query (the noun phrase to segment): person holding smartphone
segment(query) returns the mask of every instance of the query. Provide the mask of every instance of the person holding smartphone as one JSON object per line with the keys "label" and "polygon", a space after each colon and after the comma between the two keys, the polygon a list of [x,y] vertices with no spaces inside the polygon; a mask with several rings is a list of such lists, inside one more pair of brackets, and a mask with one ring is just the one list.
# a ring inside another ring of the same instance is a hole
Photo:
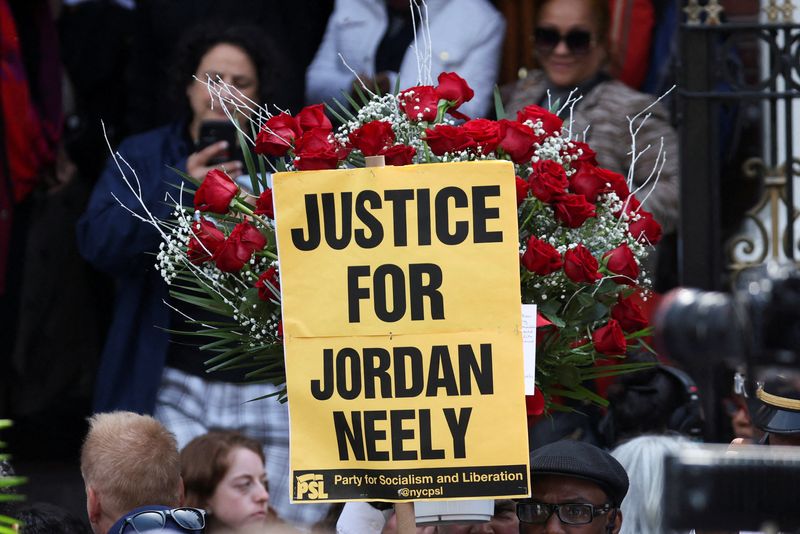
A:
{"label": "person holding smartphone", "polygon": [[[180,448],[212,427],[238,430],[262,443],[274,491],[272,503],[280,516],[289,523],[312,524],[324,515],[327,506],[289,504],[288,438],[288,408],[272,398],[256,402],[246,402],[272,393],[271,386],[244,384],[241,370],[207,374],[203,361],[209,358],[197,348],[195,338],[182,339],[168,330],[185,330],[186,316],[208,321],[203,311],[170,300],[168,288],[153,264],[162,239],[153,227],[138,220],[123,207],[142,210],[138,200],[121,179],[115,160],[108,162],[77,228],[80,253],[97,268],[111,274],[116,283],[116,296],[112,318],[96,380],[94,406],[96,412],[123,410],[154,414],[176,437]],[[154,216],[167,220],[175,206],[165,198],[179,196],[177,185],[185,184],[175,168],[201,181],[211,169],[220,168],[235,180],[242,172],[242,162],[231,157],[233,138],[208,140],[208,122],[218,124],[229,117],[218,101],[213,101],[203,81],[221,79],[243,97],[257,103],[270,103],[273,86],[269,85],[279,67],[272,54],[274,49],[260,28],[202,26],[186,32],[173,63],[175,103],[182,108],[184,119],[124,140],[117,151],[138,176],[143,202]],[[238,114],[241,123],[250,120],[246,114]]]}

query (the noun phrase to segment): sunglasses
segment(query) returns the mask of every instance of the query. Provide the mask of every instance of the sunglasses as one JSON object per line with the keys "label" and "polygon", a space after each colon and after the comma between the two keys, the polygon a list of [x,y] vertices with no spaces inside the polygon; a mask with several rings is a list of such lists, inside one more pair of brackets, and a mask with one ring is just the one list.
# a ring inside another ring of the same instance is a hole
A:
{"label": "sunglasses", "polygon": [[540,54],[545,55],[552,53],[555,48],[563,41],[572,55],[580,55],[587,54],[590,50],[593,43],[592,33],[586,30],[574,29],[564,34],[552,28],[544,28],[540,27],[535,29],[534,34],[534,39],[535,47]]}
{"label": "sunglasses", "polygon": [[167,517],[171,517],[177,525],[185,530],[194,531],[201,531],[205,528],[206,520],[206,512],[201,509],[185,507],[168,510],[157,510],[143,511],[125,519],[117,534],[122,534],[126,527],[130,524],[136,532],[143,534],[151,531],[164,529],[166,523]]}

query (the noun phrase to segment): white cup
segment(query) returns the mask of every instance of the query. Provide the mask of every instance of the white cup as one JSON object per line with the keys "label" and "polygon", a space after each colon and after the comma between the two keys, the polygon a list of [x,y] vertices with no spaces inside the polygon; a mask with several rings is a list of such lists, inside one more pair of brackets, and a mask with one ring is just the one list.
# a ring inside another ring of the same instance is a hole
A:
{"label": "white cup", "polygon": [[414,506],[417,525],[428,525],[460,523],[480,523],[490,521],[494,513],[494,500],[490,499],[484,500],[425,501],[415,501]]}

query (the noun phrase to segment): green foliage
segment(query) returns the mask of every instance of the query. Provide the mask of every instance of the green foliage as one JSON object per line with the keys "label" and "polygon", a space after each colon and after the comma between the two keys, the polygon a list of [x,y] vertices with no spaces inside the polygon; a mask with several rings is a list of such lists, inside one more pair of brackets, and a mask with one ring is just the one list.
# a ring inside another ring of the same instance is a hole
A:
{"label": "green foliage", "polygon": [[495,108],[495,113],[498,121],[506,118],[506,114],[504,106],[502,101],[502,97],[498,86],[495,85],[493,93],[494,104]]}
{"label": "green foliage", "polygon": [[[24,477],[16,476],[0,476],[0,502],[11,502],[24,500],[24,496],[19,494],[9,492],[8,490],[22,485],[28,480]],[[19,520],[4,515],[0,515],[0,534],[14,534],[18,533],[20,524]],[[0,430],[10,427],[12,425],[12,421],[5,419],[0,419]],[[6,454],[0,454],[0,460],[6,460],[10,457]],[[6,444],[0,441],[0,448],[5,448]]]}

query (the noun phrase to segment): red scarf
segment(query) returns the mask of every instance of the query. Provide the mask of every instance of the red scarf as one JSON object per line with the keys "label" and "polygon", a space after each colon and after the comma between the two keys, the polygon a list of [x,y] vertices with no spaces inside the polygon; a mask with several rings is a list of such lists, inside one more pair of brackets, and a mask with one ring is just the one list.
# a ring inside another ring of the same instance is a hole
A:
{"label": "red scarf", "polygon": [[[53,98],[46,98],[40,103],[35,102],[32,91],[38,89],[30,87],[23,62],[18,33],[8,0],[0,0],[0,76],[0,98],[5,129],[5,148],[15,201],[19,202],[25,198],[35,186],[42,169],[54,163],[61,126],[60,109],[53,109]],[[53,54],[57,57],[57,49],[42,48],[43,52],[38,64],[41,83],[48,96],[55,96],[60,102],[60,68],[52,69]],[[43,17],[50,17],[46,9],[40,9],[35,22],[42,45],[55,45],[51,21],[43,21]],[[53,79],[54,70],[58,78]]]}
{"label": "red scarf", "polygon": [[59,61],[55,26],[45,0],[39,3],[30,22],[34,25],[41,52],[36,66],[39,82],[38,87],[31,87],[26,74],[17,28],[8,0],[0,0],[0,108],[3,146],[0,146],[0,158],[5,160],[0,167],[0,295],[4,288],[6,261],[8,253],[13,205],[23,200],[36,186],[43,170],[55,162],[62,124],[61,101],[61,71]]}

